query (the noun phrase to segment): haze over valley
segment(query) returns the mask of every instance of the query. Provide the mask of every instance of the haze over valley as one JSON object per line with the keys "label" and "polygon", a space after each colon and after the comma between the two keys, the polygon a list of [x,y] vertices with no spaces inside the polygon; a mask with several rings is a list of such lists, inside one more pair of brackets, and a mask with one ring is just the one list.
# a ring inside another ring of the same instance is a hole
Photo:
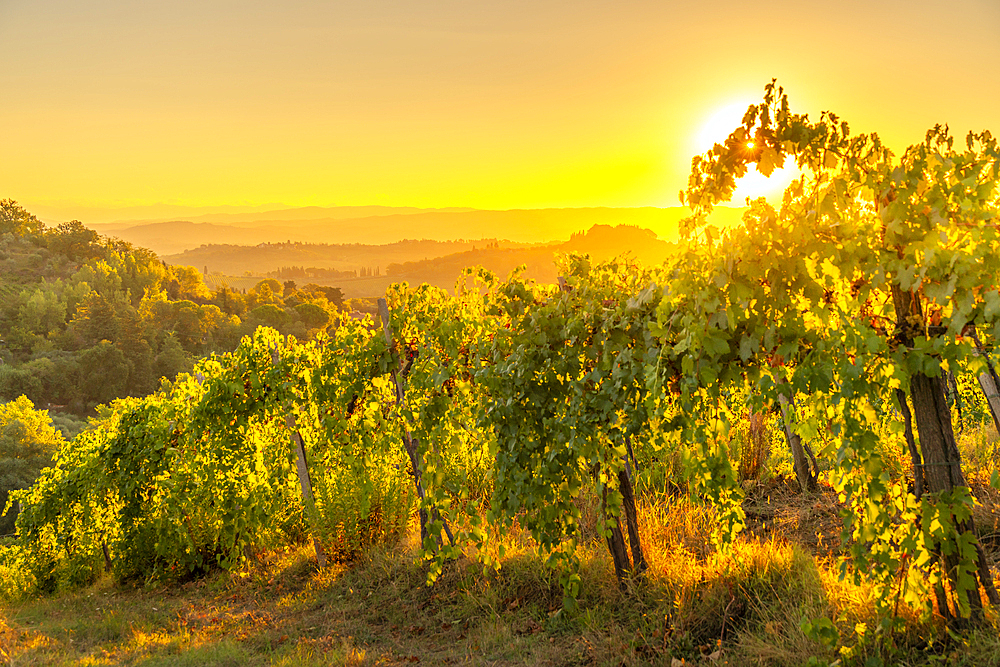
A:
{"label": "haze over valley", "polygon": [[[254,212],[201,214],[182,220],[132,220],[88,225],[97,232],[155,251],[169,265],[192,266],[202,272],[209,287],[227,286],[245,290],[266,276],[340,287],[347,298],[380,296],[391,282],[428,283],[450,290],[464,267],[481,265],[502,277],[524,264],[526,277],[550,283],[556,278],[555,253],[584,252],[599,260],[627,253],[649,265],[663,260],[677,236],[677,222],[690,213],[685,207],[527,209],[498,211],[454,208],[374,207],[303,207]],[[712,216],[715,224],[728,225],[738,220],[743,209],[720,207]]]}

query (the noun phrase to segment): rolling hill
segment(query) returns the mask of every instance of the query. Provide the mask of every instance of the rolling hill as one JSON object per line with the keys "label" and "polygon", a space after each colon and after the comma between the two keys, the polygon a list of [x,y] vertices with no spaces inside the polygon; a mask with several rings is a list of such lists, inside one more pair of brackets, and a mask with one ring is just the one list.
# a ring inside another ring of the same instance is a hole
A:
{"label": "rolling hill", "polygon": [[[499,211],[455,209],[398,209],[386,207],[344,207],[333,209],[308,208],[258,213],[210,214],[189,220],[139,222],[135,224],[91,225],[98,232],[114,236],[162,255],[174,255],[209,244],[229,244],[252,245],[281,242],[384,245],[407,239],[444,241],[480,239],[506,239],[522,243],[551,243],[597,225],[630,225],[652,230],[659,238],[671,239],[676,236],[678,221],[687,214],[687,209],[680,207],[530,209]],[[719,207],[713,215],[717,224],[725,225],[739,219],[742,210]]]}

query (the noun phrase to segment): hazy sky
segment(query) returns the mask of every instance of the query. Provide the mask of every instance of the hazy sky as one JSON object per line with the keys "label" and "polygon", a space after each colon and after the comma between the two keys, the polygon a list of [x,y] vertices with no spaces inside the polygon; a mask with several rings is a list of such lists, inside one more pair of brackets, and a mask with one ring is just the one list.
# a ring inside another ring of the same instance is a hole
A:
{"label": "hazy sky", "polygon": [[777,76],[797,111],[834,110],[857,131],[877,131],[897,149],[920,140],[929,125],[947,122],[957,131],[988,129],[1000,134],[1000,3],[995,0],[787,2],[628,2],[532,0],[507,2],[175,0],[0,0],[0,194],[42,214],[98,220],[101,208],[165,203],[179,205],[393,205],[513,208],[560,206],[675,206],[693,155],[724,135],[746,104],[759,100],[765,83]]}

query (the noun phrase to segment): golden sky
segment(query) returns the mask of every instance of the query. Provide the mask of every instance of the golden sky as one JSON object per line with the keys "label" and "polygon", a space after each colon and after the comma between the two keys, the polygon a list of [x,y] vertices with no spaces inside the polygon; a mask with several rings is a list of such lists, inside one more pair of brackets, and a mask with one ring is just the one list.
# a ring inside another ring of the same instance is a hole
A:
{"label": "golden sky", "polygon": [[97,222],[117,217],[109,208],[168,204],[182,207],[348,205],[466,206],[498,209],[579,206],[676,206],[693,155],[724,135],[773,76],[784,86],[796,111],[834,110],[858,131],[877,131],[897,150],[920,140],[927,128],[941,121],[960,133],[987,128],[1000,134],[1000,2],[989,0],[665,2],[533,0],[483,1],[154,0],[0,0],[0,198],[12,198],[38,215]]}

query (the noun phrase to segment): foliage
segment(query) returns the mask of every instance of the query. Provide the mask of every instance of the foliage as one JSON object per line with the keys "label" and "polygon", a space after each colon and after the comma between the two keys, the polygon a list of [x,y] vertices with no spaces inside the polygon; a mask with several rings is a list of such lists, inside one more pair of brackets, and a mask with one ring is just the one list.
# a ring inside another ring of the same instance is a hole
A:
{"label": "foliage", "polygon": [[626,261],[592,267],[586,258],[571,255],[565,266],[567,289],[559,292],[536,288],[513,276],[499,288],[498,309],[509,323],[497,331],[488,349],[488,363],[476,376],[490,392],[491,404],[484,418],[486,429],[496,433],[496,466],[491,518],[506,530],[518,516],[554,565],[564,570],[563,583],[568,600],[574,599],[578,590],[576,549],[580,540],[580,509],[575,500],[593,482],[604,509],[600,533],[610,533],[612,526],[604,524],[604,517],[617,521],[621,507],[618,474],[627,465],[625,439],[642,434],[647,424],[644,366],[655,362],[658,351],[646,325],[655,305],[658,291],[649,273]]}
{"label": "foliage", "polygon": [[[411,512],[395,441],[380,424],[381,412],[369,408],[345,415],[344,405],[328,402],[340,396],[328,381],[333,373],[348,380],[347,388],[378,390],[362,373],[378,366],[385,347],[361,325],[340,328],[331,346],[285,342],[274,330],[260,329],[231,354],[200,361],[192,375],[182,375],[145,399],[118,399],[103,419],[58,453],[55,466],[44,471],[35,487],[16,496],[25,508],[18,520],[19,534],[40,587],[49,588],[91,578],[100,570],[104,549],[118,579],[184,576],[217,567],[232,568],[242,562],[247,553],[299,538],[304,524],[336,545],[344,539],[357,545],[343,552],[351,556],[364,544],[398,535]],[[305,441],[317,491],[315,505],[304,504],[299,496],[287,419],[294,414],[292,425]],[[367,507],[367,511],[344,513],[344,507]],[[359,365],[345,368],[345,357]]]}
{"label": "foliage", "polygon": [[101,236],[76,220],[49,228],[11,200],[0,202],[0,335],[0,398],[10,401],[24,393],[39,407],[51,405],[79,416],[91,414],[95,406],[123,396],[145,396],[156,389],[162,377],[172,378],[179,372],[191,369],[197,357],[232,350],[260,324],[276,326],[303,339],[315,337],[330,326],[342,298],[336,290],[311,286],[283,295],[280,282],[264,281],[247,295],[225,288],[211,293],[194,267],[165,265],[151,251]]}
{"label": "foliage", "polygon": [[[941,377],[950,371],[975,376],[985,365],[971,334],[995,341],[1000,330],[1000,233],[997,222],[1000,157],[990,134],[970,135],[961,150],[940,126],[896,159],[873,134],[851,137],[847,125],[827,112],[816,122],[791,112],[784,94],[772,84],[726,141],[695,160],[685,200],[694,210],[686,240],[660,268],[644,269],[628,256],[600,264],[573,253],[561,261],[561,286],[537,285],[516,272],[501,282],[484,270],[468,270],[453,297],[430,285],[390,287],[385,321],[346,319],[311,338],[322,319],[308,295],[275,280],[263,281],[247,295],[217,294],[220,306],[145,291],[137,312],[174,323],[174,345],[194,349],[226,314],[286,329],[258,328],[232,352],[210,357],[145,399],[124,399],[59,455],[34,488],[16,495],[25,507],[18,520],[21,543],[39,588],[93,578],[105,550],[118,576],[153,578],[237,567],[250,551],[311,536],[342,560],[399,536],[415,505],[423,528],[420,550],[431,581],[443,575],[445,562],[472,553],[490,570],[503,557],[503,534],[523,526],[558,575],[567,608],[580,596],[584,504],[597,497],[596,533],[611,547],[620,584],[628,588],[614,544],[623,542],[620,516],[628,517],[633,478],[642,489],[683,489],[712,510],[713,539],[725,556],[745,526],[743,481],[760,476],[771,442],[762,416],[781,410],[782,430],[803,442],[838,494],[849,560],[840,563],[842,577],[870,582],[884,620],[908,608],[954,621],[979,612],[981,591],[996,597],[971,518],[972,494],[965,480]],[[101,368],[134,368],[136,355],[98,335],[130,330],[125,292],[117,297],[83,295],[69,330],[80,340],[78,367],[97,377]],[[752,164],[767,175],[789,158],[806,173],[787,190],[780,208],[753,201],[741,224],[720,232],[704,218]],[[838,641],[832,621],[805,619],[815,641]],[[297,461],[312,471],[312,495],[298,491]],[[87,279],[116,285],[113,273],[94,263]],[[637,535],[630,535],[632,574],[643,570]],[[43,297],[29,306],[40,327],[50,301]],[[31,384],[30,379],[7,371],[0,382]],[[299,461],[288,437],[302,441],[305,461]],[[35,333],[11,329],[12,337],[28,342]],[[290,335],[289,321],[301,328],[303,343]]]}
{"label": "foliage", "polygon": [[[482,344],[494,337],[504,319],[491,316],[496,278],[485,270],[467,269],[456,287],[456,296],[426,284],[410,292],[405,283],[391,287],[387,294],[395,345],[390,351],[390,364],[399,368],[394,378],[405,390],[389,415],[400,421],[404,438],[412,438],[414,449],[410,464],[423,493],[420,505],[427,533],[422,544],[424,553],[433,560],[429,576],[433,581],[445,560],[460,555],[467,544],[474,544],[489,565],[488,537],[483,524],[482,510],[493,480],[491,457],[494,445],[493,432],[479,427],[491,398],[486,387],[473,379],[484,362]],[[440,534],[445,530],[447,545]]]}
{"label": "foliage", "polygon": [[8,543],[0,538],[0,601],[15,602],[28,597],[37,589],[23,549],[15,543]]}
{"label": "foliage", "polygon": [[31,402],[26,397],[22,396],[12,402],[0,404],[0,515],[0,535],[12,534],[17,513],[17,507],[8,502],[10,492],[29,487],[43,468],[51,463],[52,457],[58,448],[65,443],[60,433],[55,430],[47,412],[35,410]]}
{"label": "foliage", "polygon": [[9,199],[0,200],[0,234],[29,235],[38,235],[44,226],[37,218],[20,207],[13,201]]}
{"label": "foliage", "polygon": [[[746,381],[766,395],[789,386],[792,398],[801,397],[796,430],[809,439],[830,428],[826,454],[834,461],[835,483],[850,507],[844,516],[858,568],[885,589],[887,602],[900,599],[929,609],[928,584],[935,590],[939,614],[966,616],[980,605],[978,586],[1000,601],[979,555],[970,513],[972,500],[963,477],[948,410],[931,406],[944,402],[942,374],[965,363],[981,367],[968,336],[974,326],[994,338],[1000,331],[1000,236],[996,222],[1000,176],[997,143],[989,133],[970,134],[959,149],[945,127],[936,127],[897,160],[875,135],[850,136],[848,125],[826,111],[816,123],[789,110],[787,98],[773,83],[766,88],[764,103],[749,107],[742,126],[693,164],[688,190],[681,197],[697,212],[687,227],[717,251],[714,285],[690,286],[710,327],[695,322],[692,332],[711,342],[685,371],[684,383],[692,389]],[[780,211],[761,200],[753,203],[742,227],[720,233],[702,222],[715,203],[728,199],[751,163],[766,175],[791,158],[806,174],[787,189]],[[886,423],[889,432],[900,433],[911,426],[894,410],[908,410],[907,394],[911,400],[920,447],[911,449],[917,494],[885,475],[880,433]],[[758,366],[741,379],[729,376],[737,349],[742,360],[766,360],[771,369]],[[676,308],[663,304],[660,323],[675,316]],[[947,580],[952,596],[950,610],[942,580]]]}

